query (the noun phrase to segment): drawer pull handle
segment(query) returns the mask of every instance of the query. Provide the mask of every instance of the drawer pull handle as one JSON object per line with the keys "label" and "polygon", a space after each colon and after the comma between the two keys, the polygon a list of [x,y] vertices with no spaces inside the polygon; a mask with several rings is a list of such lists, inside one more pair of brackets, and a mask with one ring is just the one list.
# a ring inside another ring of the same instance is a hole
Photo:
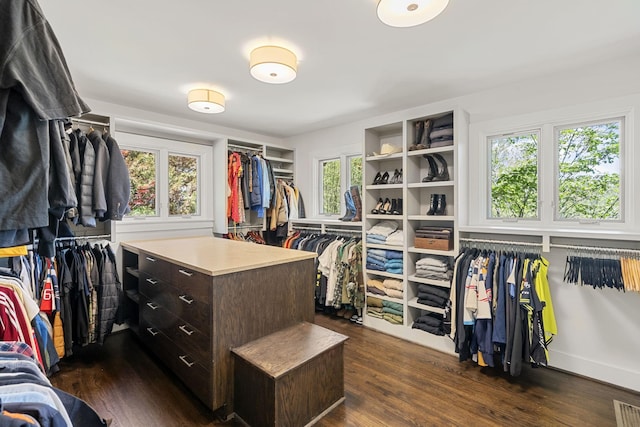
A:
{"label": "drawer pull handle", "polygon": [[151,284],[154,285],[155,285],[159,282],[158,281],[153,279],[147,278],[146,281]]}
{"label": "drawer pull handle", "polygon": [[152,257],[146,256],[146,259],[151,262],[156,262],[156,259]]}
{"label": "drawer pull handle", "polygon": [[194,330],[190,331],[186,328],[186,325],[181,325],[180,327],[179,325],[179,329],[187,335],[190,336],[195,332],[193,331]]}
{"label": "drawer pull handle", "polygon": [[153,303],[149,302],[146,305],[153,310],[155,310],[159,308],[159,306]]}
{"label": "drawer pull handle", "polygon": [[192,304],[194,300],[192,299],[187,298],[187,295],[180,295],[179,298],[181,300],[188,304]]}
{"label": "drawer pull handle", "polygon": [[189,367],[189,368],[193,366],[195,362],[191,362],[191,363],[186,360],[186,357],[188,356],[179,356],[179,358],[183,363]]}
{"label": "drawer pull handle", "polygon": [[160,332],[155,331],[150,327],[148,328],[146,328],[149,333],[153,336],[155,336]]}
{"label": "drawer pull handle", "polygon": [[193,273],[190,272],[182,269],[179,269],[179,272],[189,277],[193,276]]}

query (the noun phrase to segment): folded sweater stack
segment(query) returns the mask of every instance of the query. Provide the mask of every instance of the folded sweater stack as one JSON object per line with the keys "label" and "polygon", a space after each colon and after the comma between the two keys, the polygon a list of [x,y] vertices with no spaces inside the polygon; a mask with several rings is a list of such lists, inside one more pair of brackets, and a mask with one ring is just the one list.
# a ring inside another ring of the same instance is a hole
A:
{"label": "folded sweater stack", "polygon": [[429,135],[430,139],[430,148],[434,148],[453,145],[454,134],[453,131],[453,112],[442,117],[433,120],[433,126]]}
{"label": "folded sweater stack", "polygon": [[[394,221],[386,221],[386,220],[378,223],[369,229],[366,234],[366,239],[367,243],[380,244],[385,244],[402,246],[403,238],[403,232],[398,229],[398,223]],[[400,239],[400,244],[397,244],[398,239]]]}
{"label": "folded sweater stack", "polygon": [[415,320],[412,326],[415,329],[419,329],[432,334],[442,336],[451,332],[451,323],[449,317],[438,313],[426,313]]}
{"label": "folded sweater stack", "polygon": [[419,284],[418,291],[418,298],[417,302],[421,304],[439,308],[445,308],[449,300],[450,292],[450,288],[445,288],[424,284]]}
{"label": "folded sweater stack", "polygon": [[382,300],[383,308],[383,314],[382,318],[394,324],[403,324],[403,306],[401,303],[397,303],[390,301]]}
{"label": "folded sweater stack", "polygon": [[402,281],[396,279],[386,278],[382,283],[384,290],[385,294],[390,297],[401,299],[403,298],[403,288]]}
{"label": "folded sweater stack", "polygon": [[367,297],[366,301],[367,307],[367,315],[373,317],[383,319],[383,300],[378,298],[372,297]]}
{"label": "folded sweater stack", "polygon": [[433,255],[431,256],[427,256],[420,259],[416,262],[416,276],[418,277],[443,281],[451,281],[453,273],[449,258],[447,257]]}

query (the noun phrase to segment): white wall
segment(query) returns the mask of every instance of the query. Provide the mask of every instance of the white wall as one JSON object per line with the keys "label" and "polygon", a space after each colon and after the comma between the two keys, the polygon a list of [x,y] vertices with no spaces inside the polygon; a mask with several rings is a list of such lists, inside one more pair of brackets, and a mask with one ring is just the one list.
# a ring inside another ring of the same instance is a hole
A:
{"label": "white wall", "polygon": [[[293,137],[286,140],[288,145],[296,148],[296,181],[306,201],[314,192],[313,160],[318,151],[339,153],[344,147],[363,142],[365,128],[419,116],[426,110],[439,110],[457,106],[468,112],[472,123],[549,110],[634,94],[640,92],[640,56],[624,58],[584,68],[538,78],[462,97],[389,114]],[[562,282],[566,252],[553,248],[546,256],[551,263],[549,277],[559,332],[550,347],[550,362],[554,367],[640,391],[640,294],[578,287]],[[632,144],[640,147],[640,136],[637,131]],[[478,143],[470,134],[470,144]]]}

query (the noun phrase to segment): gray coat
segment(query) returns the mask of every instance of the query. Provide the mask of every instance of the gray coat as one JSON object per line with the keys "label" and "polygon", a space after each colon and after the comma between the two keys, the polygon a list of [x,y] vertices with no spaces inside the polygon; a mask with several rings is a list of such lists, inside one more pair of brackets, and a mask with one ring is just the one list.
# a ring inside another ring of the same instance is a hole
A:
{"label": "gray coat", "polygon": [[[93,146],[84,133],[79,130],[76,130],[77,149],[81,163],[80,168],[80,178],[77,183],[77,192],[79,216],[79,223],[84,226],[89,227],[96,227],[96,221],[93,209],[93,198],[95,159],[95,152]],[[76,164],[73,168],[76,169]]]}
{"label": "gray coat", "polygon": [[130,192],[130,178],[128,168],[116,140],[107,133],[102,135],[105,142],[110,156],[109,170],[107,182],[107,212],[104,219],[121,220],[130,210],[129,206]]}

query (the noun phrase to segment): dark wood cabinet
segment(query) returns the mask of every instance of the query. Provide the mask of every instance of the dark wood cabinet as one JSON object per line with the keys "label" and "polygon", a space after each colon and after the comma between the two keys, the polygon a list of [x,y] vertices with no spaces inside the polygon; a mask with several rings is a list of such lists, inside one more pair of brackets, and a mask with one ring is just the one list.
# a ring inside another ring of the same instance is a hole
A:
{"label": "dark wood cabinet", "polygon": [[[314,258],[316,254],[209,237],[130,242],[122,242],[123,266],[136,267],[137,319],[138,333],[143,343],[201,400],[212,410],[222,410],[225,416],[233,413],[233,365],[231,349],[242,345],[300,322],[313,322]],[[133,293],[133,275],[129,284]]]}

